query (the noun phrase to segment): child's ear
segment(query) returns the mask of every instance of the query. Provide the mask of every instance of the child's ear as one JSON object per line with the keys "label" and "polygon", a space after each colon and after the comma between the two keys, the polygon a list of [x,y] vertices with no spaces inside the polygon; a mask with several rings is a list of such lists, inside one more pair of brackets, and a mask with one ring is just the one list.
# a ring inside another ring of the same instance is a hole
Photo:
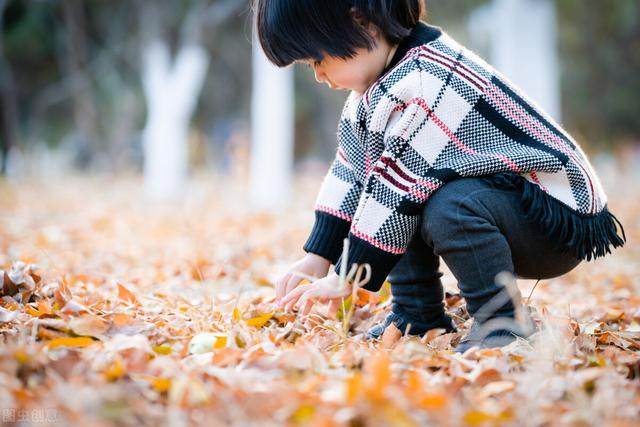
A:
{"label": "child's ear", "polygon": [[373,24],[368,20],[366,18],[363,14],[359,12],[356,8],[353,7],[349,10],[353,17],[360,26],[366,29],[366,30],[374,39],[379,35],[379,30],[377,26]]}

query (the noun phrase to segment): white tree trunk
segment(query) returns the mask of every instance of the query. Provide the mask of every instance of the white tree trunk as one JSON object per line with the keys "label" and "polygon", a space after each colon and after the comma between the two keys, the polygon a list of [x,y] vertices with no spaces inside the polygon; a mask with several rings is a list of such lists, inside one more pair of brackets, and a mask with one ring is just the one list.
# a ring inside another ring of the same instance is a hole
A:
{"label": "white tree trunk", "polygon": [[284,208],[289,201],[293,163],[293,135],[294,131],[293,112],[293,72],[292,68],[280,69],[268,62],[254,34],[253,49],[253,72],[251,142],[250,190],[251,203],[255,208],[263,210],[276,210]]}
{"label": "white tree trunk", "polygon": [[492,64],[509,79],[518,86],[553,118],[559,122],[561,118],[561,107],[559,87],[559,70],[557,48],[557,21],[554,0],[494,0],[489,6],[483,7],[472,15],[470,23],[472,39],[489,39],[489,54]]}
{"label": "white tree trunk", "polygon": [[209,62],[208,54],[202,47],[195,45],[186,45],[181,47],[172,63],[168,46],[164,42],[157,40],[150,43],[144,53],[143,85],[147,103],[147,121],[143,133],[144,173],[145,191],[152,199],[163,200],[178,198],[184,191],[188,168],[188,131],[191,117],[194,111],[204,80]]}

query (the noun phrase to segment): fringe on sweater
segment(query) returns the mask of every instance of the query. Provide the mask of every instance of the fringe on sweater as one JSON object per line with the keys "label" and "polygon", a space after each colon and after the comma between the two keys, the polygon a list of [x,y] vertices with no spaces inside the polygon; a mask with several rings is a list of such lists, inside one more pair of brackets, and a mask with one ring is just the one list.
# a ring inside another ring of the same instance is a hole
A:
{"label": "fringe on sweater", "polygon": [[515,188],[522,192],[522,204],[527,219],[539,224],[544,235],[553,238],[559,251],[572,253],[579,259],[590,261],[598,257],[602,257],[611,252],[611,248],[622,247],[626,241],[626,235],[622,224],[608,209],[606,205],[600,212],[594,215],[587,215],[577,212],[559,200],[546,193],[537,185],[514,173],[499,173],[487,178],[491,182],[500,188]]}

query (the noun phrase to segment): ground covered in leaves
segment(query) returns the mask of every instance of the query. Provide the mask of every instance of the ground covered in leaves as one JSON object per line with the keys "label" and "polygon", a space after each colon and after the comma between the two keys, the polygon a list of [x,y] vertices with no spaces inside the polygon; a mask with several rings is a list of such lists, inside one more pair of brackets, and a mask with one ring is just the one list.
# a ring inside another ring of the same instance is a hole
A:
{"label": "ground covered in leaves", "polygon": [[563,277],[538,283],[518,282],[541,330],[528,342],[521,340],[503,348],[456,354],[451,350],[471,324],[450,273],[445,276],[448,308],[461,332],[447,335],[435,330],[422,338],[386,334],[382,341],[363,341],[361,333],[385,316],[389,308],[388,284],[378,295],[361,291],[334,320],[326,317],[321,307],[306,320],[275,308],[273,282],[302,253],[301,247],[312,221],[312,206],[321,176],[298,179],[295,204],[285,215],[256,214],[248,207],[241,188],[231,188],[216,177],[195,178],[188,195],[180,203],[159,205],[143,200],[139,179],[71,178],[60,182],[0,183],[0,278],[0,416],[3,424],[108,426],[115,425],[170,426],[203,425],[420,426],[424,425],[625,426],[638,425],[640,418],[640,209],[640,191],[617,175],[604,182],[610,194],[610,207],[626,227],[628,245],[612,257],[582,265]]}

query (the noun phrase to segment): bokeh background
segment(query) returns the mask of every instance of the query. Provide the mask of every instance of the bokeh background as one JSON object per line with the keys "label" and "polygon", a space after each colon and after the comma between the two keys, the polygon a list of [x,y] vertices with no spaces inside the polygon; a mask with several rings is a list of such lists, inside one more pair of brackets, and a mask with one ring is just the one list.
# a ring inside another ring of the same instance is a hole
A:
{"label": "bokeh background", "polygon": [[[166,74],[157,91],[168,95],[171,75],[178,75],[180,58],[190,46],[198,46],[200,66],[185,78],[191,83],[184,115],[185,131],[174,138],[184,138],[188,177],[200,172],[249,177],[251,164],[252,95],[257,83],[252,77],[252,5],[245,0],[168,0],[107,2],[95,0],[0,0],[0,71],[2,172],[10,181],[36,177],[50,179],[71,174],[141,174],[145,166],[144,131],[149,124],[154,106],[172,103],[176,96],[154,97],[146,86],[155,71]],[[506,26],[499,16],[487,12],[492,6],[503,11],[511,28],[498,37],[516,36],[529,20],[526,11],[543,3],[553,12],[546,22],[538,22],[522,41],[528,68],[536,75],[555,69],[548,86],[553,90],[558,113],[552,114],[567,128],[592,156],[635,157],[640,137],[640,3],[635,0],[429,0],[427,22],[438,25],[491,62],[495,31]],[[292,113],[284,119],[292,131],[293,164],[296,170],[324,171],[335,150],[335,128],[346,92],[336,92],[316,83],[310,70],[301,67],[293,69]],[[273,95],[257,108],[274,110],[289,105],[287,95]],[[150,52],[159,41],[166,57],[149,66]],[[533,47],[540,38],[555,50],[540,58]],[[507,10],[519,3],[519,14]]]}

